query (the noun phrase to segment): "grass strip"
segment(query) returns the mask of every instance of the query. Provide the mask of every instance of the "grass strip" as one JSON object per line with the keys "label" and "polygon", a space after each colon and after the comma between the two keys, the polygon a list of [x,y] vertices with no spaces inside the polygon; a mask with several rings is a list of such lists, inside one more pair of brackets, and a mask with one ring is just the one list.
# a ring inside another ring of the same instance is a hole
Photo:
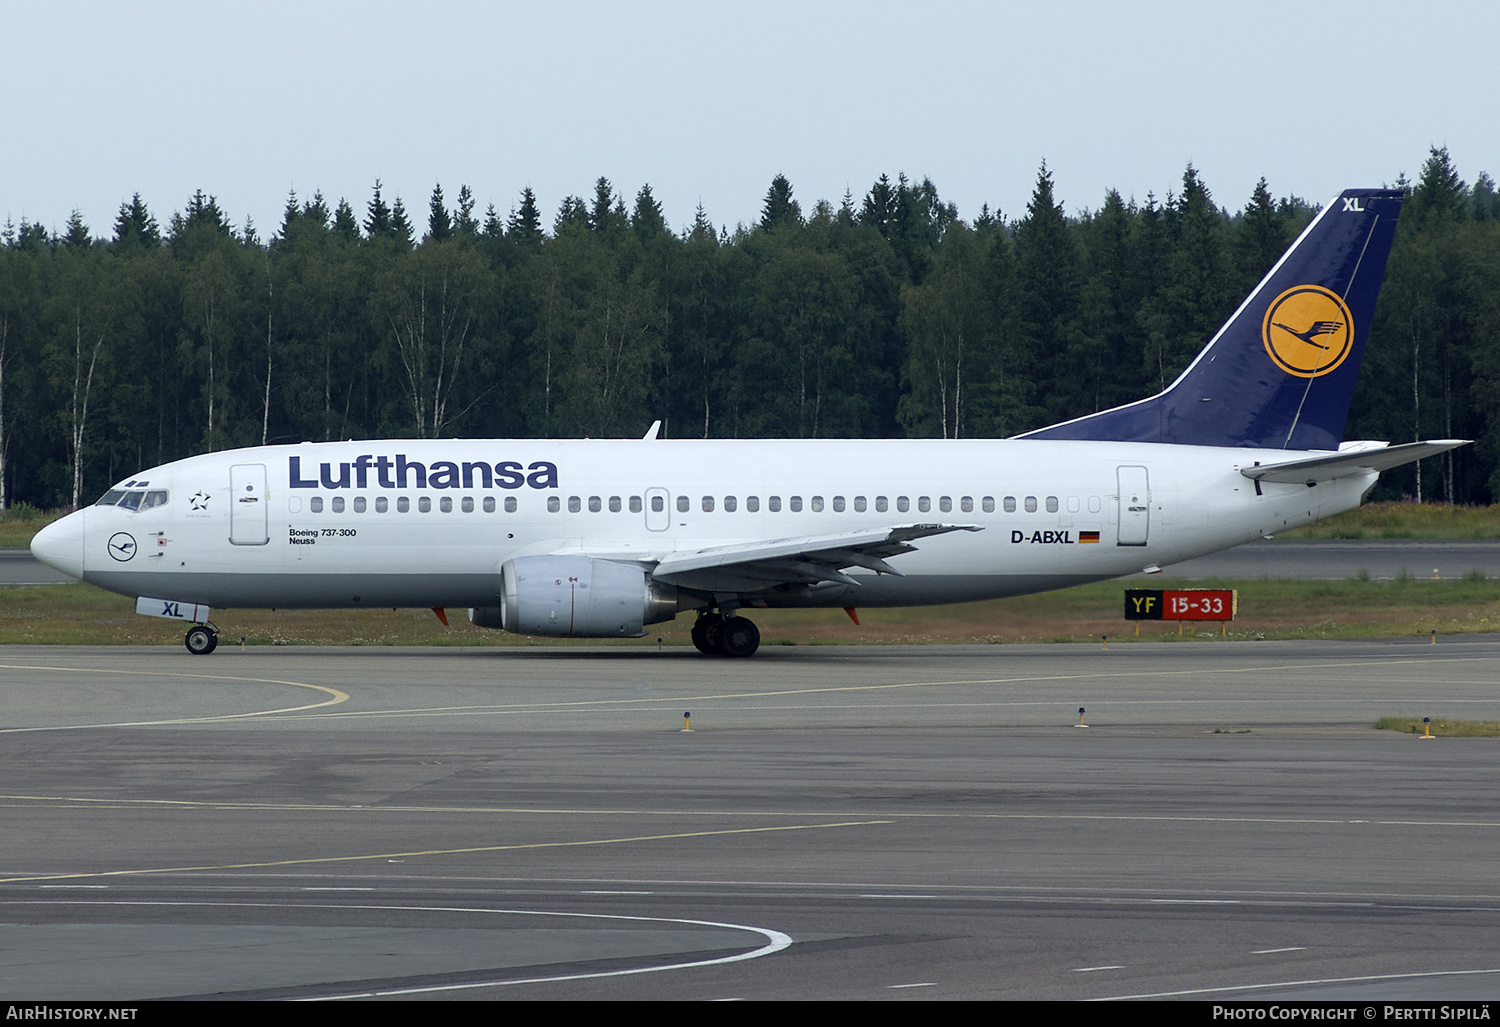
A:
{"label": "grass strip", "polygon": [[[1472,738],[1483,737],[1500,737],[1500,721],[1453,721],[1442,719],[1433,719],[1430,724],[1431,734],[1436,737]],[[1406,733],[1422,734],[1424,726],[1420,718],[1408,717],[1382,717],[1375,724],[1376,730],[1388,730]]]}
{"label": "grass strip", "polygon": [[[1106,634],[1110,643],[1283,639],[1328,639],[1500,632],[1500,580],[1403,578],[1389,581],[1343,580],[1152,581],[1153,588],[1211,587],[1240,589],[1239,616],[1222,635],[1218,623],[1175,622],[1140,622],[1140,635],[1123,618],[1124,582],[1103,582],[1037,595],[950,606],[859,610],[861,625],[854,625],[841,610],[746,610],[761,629],[763,645],[1097,642]],[[691,613],[669,623],[649,626],[647,638],[627,640],[562,640],[529,638],[470,626],[462,610],[452,610],[446,629],[428,610],[261,610],[215,609],[212,616],[221,630],[221,649],[245,637],[247,645],[617,645],[621,646],[690,645]],[[173,622],[135,615],[133,601],[83,584],[0,587],[0,644],[180,644],[184,628]]]}

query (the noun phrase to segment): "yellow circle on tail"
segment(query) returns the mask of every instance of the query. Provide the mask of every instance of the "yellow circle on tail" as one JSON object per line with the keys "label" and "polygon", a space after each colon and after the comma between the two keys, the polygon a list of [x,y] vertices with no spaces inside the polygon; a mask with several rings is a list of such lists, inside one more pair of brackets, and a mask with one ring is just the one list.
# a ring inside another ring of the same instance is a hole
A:
{"label": "yellow circle on tail", "polygon": [[1341,364],[1352,348],[1354,329],[1350,310],[1339,296],[1326,288],[1314,285],[1300,285],[1284,291],[1268,307],[1263,321],[1262,334],[1265,347],[1272,360],[1288,374],[1305,378],[1315,378],[1331,372]]}

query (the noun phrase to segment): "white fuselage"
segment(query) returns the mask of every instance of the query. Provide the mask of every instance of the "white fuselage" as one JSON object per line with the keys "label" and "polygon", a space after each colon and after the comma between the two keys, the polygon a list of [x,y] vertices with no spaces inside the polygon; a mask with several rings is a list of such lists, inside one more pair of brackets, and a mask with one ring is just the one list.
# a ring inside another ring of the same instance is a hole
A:
{"label": "white fuselage", "polygon": [[1373,471],[1317,485],[1257,484],[1238,473],[1241,467],[1288,460],[1290,452],[1135,443],[1016,440],[953,441],[390,440],[265,447],[192,457],[143,472],[115,489],[165,491],[168,498],[151,507],[91,506],[48,529],[45,559],[85,580],[123,595],[163,597],[217,607],[482,607],[496,604],[503,562],[549,553],[653,564],[671,554],[736,544],[916,524],[966,525],[980,529],[926,537],[889,563],[901,577],[853,567],[854,585],[834,581],[742,597],[749,606],[884,606],[956,602],[1029,593],[1138,572],[1229,547],[1356,507],[1375,479]]}

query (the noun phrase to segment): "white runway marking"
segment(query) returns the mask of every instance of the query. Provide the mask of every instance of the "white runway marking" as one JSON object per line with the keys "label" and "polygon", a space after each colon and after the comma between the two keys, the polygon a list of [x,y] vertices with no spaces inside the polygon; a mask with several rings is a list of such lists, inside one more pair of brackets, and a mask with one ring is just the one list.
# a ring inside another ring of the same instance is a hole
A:
{"label": "white runway marking", "polygon": [[173,908],[218,908],[290,910],[313,909],[454,914],[459,913],[528,917],[547,917],[582,920],[601,920],[648,924],[681,925],[739,931],[761,936],[765,943],[754,949],[728,956],[611,971],[523,978],[506,978],[457,984],[327,994],[305,998],[301,1001],[323,1001],[443,992],[536,983],[546,983],[627,976],[733,963],[759,958],[780,952],[794,944],[791,937],[779,931],[755,926],[693,919],[464,906],[429,906],[370,904],[331,905],[291,902],[281,903],[182,901],[91,901],[68,904],[86,905]]}
{"label": "white runway marking", "polygon": [[1089,1001],[1109,1001],[1165,998],[1281,988],[1396,980],[1500,974],[1500,968],[1487,969],[1440,971],[1371,975],[1336,978],[1296,980],[1224,987],[1194,989],[1104,997]]}

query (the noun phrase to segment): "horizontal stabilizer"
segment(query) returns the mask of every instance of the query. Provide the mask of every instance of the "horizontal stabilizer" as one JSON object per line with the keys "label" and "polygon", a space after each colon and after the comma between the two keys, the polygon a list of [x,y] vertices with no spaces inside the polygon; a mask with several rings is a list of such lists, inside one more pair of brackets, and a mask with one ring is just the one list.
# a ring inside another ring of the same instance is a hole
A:
{"label": "horizontal stabilizer", "polygon": [[1259,464],[1241,469],[1241,474],[1256,481],[1272,483],[1311,484],[1375,471],[1379,472],[1442,453],[1468,444],[1468,440],[1435,440],[1349,451],[1273,464]]}

